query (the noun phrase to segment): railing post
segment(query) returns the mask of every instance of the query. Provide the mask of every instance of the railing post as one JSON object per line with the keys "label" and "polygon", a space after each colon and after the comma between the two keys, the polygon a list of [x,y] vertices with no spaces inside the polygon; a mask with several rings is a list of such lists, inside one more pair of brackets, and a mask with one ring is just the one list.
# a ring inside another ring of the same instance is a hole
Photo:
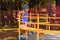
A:
{"label": "railing post", "polygon": [[34,24],[34,28],[36,28],[36,24]]}
{"label": "railing post", "polygon": [[50,21],[49,23],[49,31],[50,29]]}
{"label": "railing post", "polygon": [[42,40],[44,40],[44,33],[42,33]]}
{"label": "railing post", "polygon": [[20,36],[21,32],[20,34],[20,28],[18,33],[19,35],[19,40],[20,40]]}
{"label": "railing post", "polygon": [[19,40],[20,40],[20,14],[18,12],[18,30],[19,28],[18,32],[19,36]]}
{"label": "railing post", "polygon": [[37,27],[39,30],[39,14],[37,14]]}
{"label": "railing post", "polygon": [[49,20],[48,15],[47,13],[46,18],[46,31],[47,29],[49,24],[48,23],[48,18]]}
{"label": "railing post", "polygon": [[26,29],[26,40],[28,40],[28,31]]}
{"label": "railing post", "polygon": [[39,40],[39,33],[37,31],[37,39],[35,40]]}
{"label": "railing post", "polygon": [[31,16],[32,16],[30,12],[30,23],[31,21]]}

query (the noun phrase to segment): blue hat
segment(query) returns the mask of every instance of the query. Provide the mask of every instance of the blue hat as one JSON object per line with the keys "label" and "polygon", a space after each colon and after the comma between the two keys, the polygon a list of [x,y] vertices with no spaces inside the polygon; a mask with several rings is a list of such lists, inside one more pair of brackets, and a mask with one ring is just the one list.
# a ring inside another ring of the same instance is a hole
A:
{"label": "blue hat", "polygon": [[29,8],[28,4],[25,4],[24,7],[24,9]]}

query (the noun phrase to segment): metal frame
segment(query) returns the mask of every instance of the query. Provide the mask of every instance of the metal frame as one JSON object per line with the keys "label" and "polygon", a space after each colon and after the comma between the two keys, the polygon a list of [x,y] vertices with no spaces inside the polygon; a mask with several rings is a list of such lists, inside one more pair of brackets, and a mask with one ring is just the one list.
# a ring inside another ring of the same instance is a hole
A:
{"label": "metal frame", "polygon": [[[36,15],[37,19],[37,22],[35,23],[32,22],[31,19],[34,19],[36,17],[33,18],[32,14],[30,12],[30,17],[29,15],[30,19],[30,23],[33,24],[34,24],[34,28],[26,27],[28,28],[22,27],[21,28],[20,21],[18,21],[19,23],[19,31],[20,29],[19,34],[19,38],[20,38],[20,32],[21,30],[25,30],[26,32],[26,40],[28,40],[28,31],[38,32],[37,33],[37,39],[35,40],[39,40],[39,34],[42,34],[42,40],[44,40],[44,33],[49,33],[60,34],[60,31],[51,31],[50,28],[51,25],[55,25],[60,26],[60,24],[49,24],[51,23],[47,20],[50,18],[55,19],[53,18],[58,19],[60,19],[59,17],[49,17],[47,13],[46,16],[47,17],[42,17],[38,15],[40,14],[36,14],[37,16]],[[46,30],[40,29],[39,28],[39,24],[48,25],[47,27],[46,25]],[[41,22],[43,23],[39,22],[39,18],[47,19],[46,20],[46,22]],[[35,24],[37,24],[37,28],[35,28]],[[21,16],[19,16],[18,20],[19,20]],[[28,23],[27,22],[27,24],[28,24]],[[19,39],[19,40],[20,40],[20,39]]]}

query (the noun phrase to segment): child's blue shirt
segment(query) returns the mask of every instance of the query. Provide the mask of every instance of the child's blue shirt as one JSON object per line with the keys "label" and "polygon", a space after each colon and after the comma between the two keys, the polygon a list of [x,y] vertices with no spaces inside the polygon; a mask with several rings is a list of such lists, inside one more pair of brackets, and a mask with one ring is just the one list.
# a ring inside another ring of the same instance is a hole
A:
{"label": "child's blue shirt", "polygon": [[22,16],[22,24],[25,24],[23,23],[28,22],[28,13],[25,12]]}

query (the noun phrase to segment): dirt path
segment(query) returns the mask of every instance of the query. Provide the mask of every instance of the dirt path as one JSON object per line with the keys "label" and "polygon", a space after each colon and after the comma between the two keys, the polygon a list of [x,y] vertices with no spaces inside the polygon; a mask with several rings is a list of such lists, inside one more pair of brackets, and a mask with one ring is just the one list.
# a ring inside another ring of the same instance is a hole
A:
{"label": "dirt path", "polygon": [[2,40],[7,37],[17,37],[18,35],[18,31],[16,30],[10,30],[12,31],[0,32],[0,39]]}

